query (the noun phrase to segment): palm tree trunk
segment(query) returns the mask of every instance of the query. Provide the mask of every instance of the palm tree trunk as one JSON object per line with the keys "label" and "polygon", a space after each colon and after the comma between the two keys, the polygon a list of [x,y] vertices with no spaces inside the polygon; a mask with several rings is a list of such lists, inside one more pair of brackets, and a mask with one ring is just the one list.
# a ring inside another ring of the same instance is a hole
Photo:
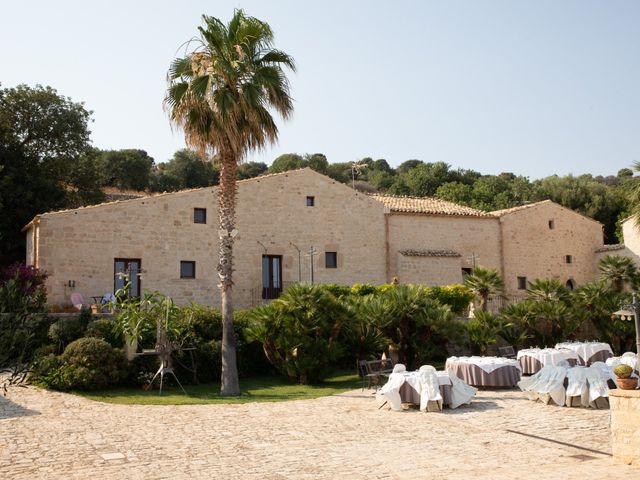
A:
{"label": "palm tree trunk", "polygon": [[221,152],[221,168],[219,190],[219,218],[220,232],[218,273],[220,281],[222,319],[221,372],[221,396],[235,396],[240,395],[240,390],[237,367],[236,348],[236,340],[233,325],[233,299],[232,295],[233,247],[234,239],[232,235],[235,225],[237,159],[230,149]]}

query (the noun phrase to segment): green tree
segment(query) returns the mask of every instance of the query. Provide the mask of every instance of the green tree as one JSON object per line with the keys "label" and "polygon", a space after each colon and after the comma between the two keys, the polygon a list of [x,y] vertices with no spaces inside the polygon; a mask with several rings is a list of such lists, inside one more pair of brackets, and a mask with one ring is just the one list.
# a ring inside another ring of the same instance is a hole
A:
{"label": "green tree", "polygon": [[104,185],[109,186],[116,187],[122,190],[127,190],[144,191],[149,187],[154,159],[149,156],[144,150],[134,149],[124,149],[122,150],[114,150],[101,152],[99,160],[100,167],[102,174]]}
{"label": "green tree", "polygon": [[308,166],[307,162],[305,160],[301,155],[294,153],[286,153],[288,154],[283,154],[276,158],[269,169],[270,173],[278,173],[301,168]]}
{"label": "green tree", "polygon": [[185,57],[174,60],[168,74],[168,87],[165,104],[173,124],[183,129],[188,145],[201,152],[218,153],[220,168],[219,211],[219,273],[223,322],[221,395],[238,395],[240,391],[237,371],[236,344],[233,328],[232,272],[236,214],[237,173],[238,165],[250,150],[258,149],[276,141],[279,132],[269,109],[273,109],[286,119],[292,114],[293,106],[284,67],[295,70],[294,60],[286,53],[273,48],[273,34],[269,25],[237,9],[228,25],[213,17],[203,16],[203,26],[199,27],[199,37],[190,44],[196,46]]}
{"label": "green tree", "polygon": [[[175,190],[192,188],[205,187],[218,184],[219,178],[219,170],[210,162],[205,161],[198,153],[187,149],[182,149],[175,152],[173,158],[164,165],[158,176],[155,180],[156,186],[165,184],[173,186]],[[171,180],[166,180],[161,177],[167,177]]]}
{"label": "green tree", "polygon": [[262,175],[267,172],[268,168],[266,164],[262,162],[245,162],[247,163],[240,164],[238,168],[238,179],[244,179],[253,178]]}
{"label": "green tree", "polygon": [[488,305],[488,300],[490,296],[502,292],[504,285],[499,273],[494,269],[479,267],[474,267],[470,274],[465,276],[464,285],[473,292],[475,296],[479,298],[480,304],[480,309],[483,311],[487,311]]}
{"label": "green tree", "polygon": [[20,230],[35,214],[57,209],[75,206],[102,199],[90,149],[88,125],[91,113],[82,104],[60,95],[50,87],[20,85],[14,88],[0,89],[0,264],[8,264],[24,257],[24,237]]}

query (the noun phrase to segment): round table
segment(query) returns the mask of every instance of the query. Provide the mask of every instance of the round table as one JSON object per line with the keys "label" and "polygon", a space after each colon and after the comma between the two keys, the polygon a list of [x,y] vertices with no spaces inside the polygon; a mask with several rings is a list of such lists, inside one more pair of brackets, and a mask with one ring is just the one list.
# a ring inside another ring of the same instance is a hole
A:
{"label": "round table", "polygon": [[597,361],[605,362],[609,358],[613,356],[612,350],[609,344],[601,342],[564,342],[556,344],[555,349],[569,349],[578,354],[580,360],[579,364],[588,366]]}
{"label": "round table", "polygon": [[[419,372],[405,372],[404,375],[405,381],[400,388],[400,395],[402,403],[411,403],[416,405],[420,405],[421,394],[420,391],[420,383]],[[447,372],[437,372],[440,392],[443,399],[443,405],[447,406],[451,404],[451,392],[452,384]]]}
{"label": "round table", "polygon": [[574,366],[579,363],[580,359],[579,355],[572,350],[566,349],[536,348],[519,350],[517,354],[517,359],[521,367],[523,374],[536,374],[543,366],[550,365],[558,365],[561,361],[566,361],[570,366]]}
{"label": "round table", "polygon": [[479,387],[511,387],[516,386],[521,377],[521,368],[517,360],[498,357],[451,357],[447,360],[445,368],[448,370],[452,370],[455,375],[469,385]]}

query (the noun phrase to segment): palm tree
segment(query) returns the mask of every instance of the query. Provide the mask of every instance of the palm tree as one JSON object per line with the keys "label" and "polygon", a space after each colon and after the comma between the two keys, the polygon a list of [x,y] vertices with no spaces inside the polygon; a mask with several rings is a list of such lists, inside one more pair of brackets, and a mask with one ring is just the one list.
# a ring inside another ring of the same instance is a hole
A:
{"label": "palm tree", "polygon": [[247,15],[238,8],[227,26],[216,18],[203,15],[203,26],[198,27],[199,35],[187,43],[185,56],[174,60],[169,68],[165,107],[173,125],[184,131],[187,145],[208,156],[215,156],[220,165],[220,179],[218,192],[219,210],[219,256],[218,271],[223,321],[221,395],[239,395],[240,391],[237,372],[235,338],[233,330],[232,272],[233,246],[235,234],[236,182],[238,164],[244,160],[249,151],[263,148],[277,140],[278,129],[271,114],[272,109],[286,119],[291,115],[294,106],[284,71],[285,66],[295,72],[294,61],[289,55],[273,48],[273,33],[268,24]]}
{"label": "palm tree", "polygon": [[638,277],[638,270],[631,258],[614,255],[607,255],[600,261],[598,266],[601,278],[609,282],[613,290],[619,293],[624,291],[626,284],[630,285],[637,281]]}
{"label": "palm tree", "polygon": [[535,301],[558,301],[565,302],[569,297],[569,290],[561,284],[560,280],[554,279],[536,279],[529,284],[527,291],[528,298]]}
{"label": "palm tree", "polygon": [[480,307],[482,311],[487,311],[487,305],[489,296],[499,293],[503,290],[504,284],[498,272],[494,269],[479,267],[472,268],[472,272],[464,278],[464,285],[472,291],[476,297],[479,297],[480,301]]}

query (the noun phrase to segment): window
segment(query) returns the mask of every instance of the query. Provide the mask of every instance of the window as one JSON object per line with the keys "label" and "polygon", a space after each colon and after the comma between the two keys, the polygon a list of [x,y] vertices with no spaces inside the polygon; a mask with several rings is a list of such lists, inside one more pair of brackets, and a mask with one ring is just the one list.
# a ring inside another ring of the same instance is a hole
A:
{"label": "window", "polygon": [[573,260],[572,255],[566,255],[565,258],[565,262],[568,264],[572,264],[573,262]]}
{"label": "window", "polygon": [[180,261],[180,278],[193,279],[196,277],[196,261]]}
{"label": "window", "polygon": [[325,252],[325,267],[328,268],[337,268],[337,252]]}
{"label": "window", "polygon": [[116,258],[114,261],[114,293],[123,288],[128,284],[131,286],[129,292],[132,297],[140,297],[141,287],[141,274],[142,272],[140,259],[134,259]]}
{"label": "window", "polygon": [[568,279],[565,285],[567,289],[572,291],[573,290],[575,289],[576,285],[575,281],[572,279]]}
{"label": "window", "polygon": [[518,276],[517,279],[518,289],[521,290],[526,290],[527,286],[527,279],[526,277],[522,277]]}
{"label": "window", "polygon": [[553,229],[555,228],[555,224],[553,219],[552,219],[548,221],[548,225],[549,229]]}
{"label": "window", "polygon": [[467,275],[470,275],[472,270],[471,268],[464,268],[463,266],[462,270],[462,274],[463,278]]}
{"label": "window", "polygon": [[274,299],[279,297],[282,291],[282,256],[276,255],[262,255],[262,299]]}
{"label": "window", "polygon": [[306,199],[306,205],[307,207],[311,207],[315,206],[315,197],[313,196],[307,196]]}
{"label": "window", "polygon": [[202,224],[206,224],[206,208],[194,208],[194,223]]}

